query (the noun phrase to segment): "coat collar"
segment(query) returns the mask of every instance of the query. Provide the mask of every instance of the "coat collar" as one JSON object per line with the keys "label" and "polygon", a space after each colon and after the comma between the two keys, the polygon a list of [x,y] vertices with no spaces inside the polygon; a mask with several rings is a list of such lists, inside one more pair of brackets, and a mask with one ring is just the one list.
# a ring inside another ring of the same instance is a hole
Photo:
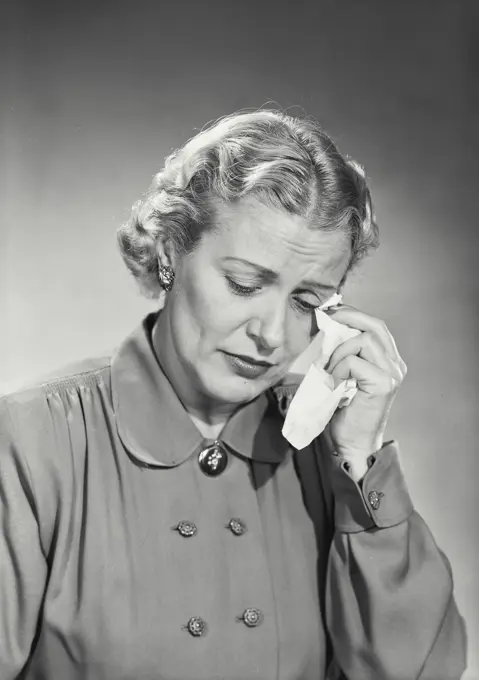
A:
{"label": "coat collar", "polygon": [[[131,455],[144,464],[161,467],[177,466],[202,449],[208,443],[185,411],[171,384],[162,370],[154,351],[151,340],[152,331],[157,315],[153,313],[146,317],[140,327],[126,339],[112,359],[111,374],[113,403],[118,431],[121,441]],[[253,401],[241,407],[231,416],[219,438],[228,447],[240,455],[263,462],[278,463],[282,461],[290,446],[281,433],[283,421],[272,392],[268,391]]]}

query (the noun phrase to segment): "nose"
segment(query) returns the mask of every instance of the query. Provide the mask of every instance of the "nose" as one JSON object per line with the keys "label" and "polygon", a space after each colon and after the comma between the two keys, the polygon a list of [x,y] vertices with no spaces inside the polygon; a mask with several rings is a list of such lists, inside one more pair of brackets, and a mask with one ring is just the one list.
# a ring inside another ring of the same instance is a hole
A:
{"label": "nose", "polygon": [[283,346],[285,339],[286,313],[286,305],[281,303],[273,304],[266,305],[248,322],[247,329],[248,335],[258,343],[262,349],[273,350]]}

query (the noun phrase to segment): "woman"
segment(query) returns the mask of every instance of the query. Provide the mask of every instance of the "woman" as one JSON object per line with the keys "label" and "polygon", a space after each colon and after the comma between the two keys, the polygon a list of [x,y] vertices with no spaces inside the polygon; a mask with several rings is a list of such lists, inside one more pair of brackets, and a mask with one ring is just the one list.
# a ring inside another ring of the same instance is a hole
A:
{"label": "woman", "polygon": [[334,678],[365,679],[459,678],[464,668],[464,629],[453,598],[450,566],[412,506],[400,468],[396,443],[382,441],[388,413],[406,368],[384,323],[346,305],[329,311],[333,319],[361,332],[337,347],[327,367],[334,380],[355,379],[358,390],[349,405],[335,412],[326,434],[297,452],[282,435],[281,383],[289,367],[317,333],[314,312],[341,288],[349,271],[378,240],[369,193],[361,169],[343,156],[315,123],[268,111],[230,116],[195,137],[171,157],[118,235],[124,259],[146,294],[159,298],[161,311],[151,314],[111,359],[83,363],[76,371],[2,399],[1,470],[2,519],[0,627],[0,678],[37,680],[302,679]]}

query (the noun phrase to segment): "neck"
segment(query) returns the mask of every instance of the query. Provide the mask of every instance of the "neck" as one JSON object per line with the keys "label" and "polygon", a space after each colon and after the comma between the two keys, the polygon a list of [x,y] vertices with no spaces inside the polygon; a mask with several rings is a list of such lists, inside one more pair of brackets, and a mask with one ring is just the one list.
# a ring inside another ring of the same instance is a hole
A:
{"label": "neck", "polygon": [[220,436],[223,429],[227,422],[227,418],[223,420],[219,420],[215,423],[205,422],[203,418],[194,414],[188,410],[188,414],[193,422],[196,426],[204,438],[207,439],[217,440]]}
{"label": "neck", "polygon": [[163,371],[171,384],[187,413],[205,438],[214,439],[218,437],[229,418],[236,409],[237,405],[216,402],[194,387],[194,378],[189,374],[188,367],[181,360],[174,346],[167,309],[163,309],[157,319],[152,332],[152,341],[155,352]]}

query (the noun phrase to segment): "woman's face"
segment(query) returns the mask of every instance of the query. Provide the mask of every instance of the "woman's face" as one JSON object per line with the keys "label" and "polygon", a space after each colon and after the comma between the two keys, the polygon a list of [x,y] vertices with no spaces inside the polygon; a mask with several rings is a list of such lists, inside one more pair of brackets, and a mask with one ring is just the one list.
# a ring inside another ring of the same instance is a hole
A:
{"label": "woman's face", "polygon": [[217,211],[218,230],[204,235],[196,249],[175,264],[176,280],[161,316],[169,330],[160,350],[174,374],[174,381],[183,380],[183,391],[187,384],[192,403],[235,405],[252,400],[283,377],[294,360],[308,345],[317,329],[313,310],[327,300],[337,289],[347,269],[350,253],[348,236],[340,232],[327,232],[310,229],[306,220],[272,208],[251,199],[244,199],[233,205],[219,207]]}

